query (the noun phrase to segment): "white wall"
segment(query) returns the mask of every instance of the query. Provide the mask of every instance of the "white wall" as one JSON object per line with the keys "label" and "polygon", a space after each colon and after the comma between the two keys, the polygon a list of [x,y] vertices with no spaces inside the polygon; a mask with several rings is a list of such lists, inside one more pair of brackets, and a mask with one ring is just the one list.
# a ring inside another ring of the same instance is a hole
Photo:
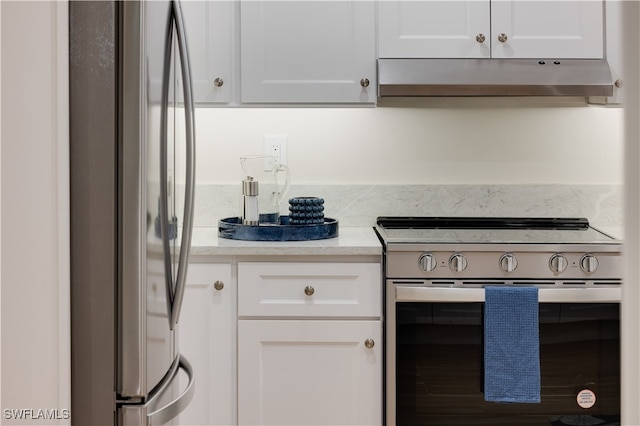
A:
{"label": "white wall", "polygon": [[263,134],[286,134],[288,139],[288,165],[291,170],[293,184],[555,184],[623,184],[623,109],[587,105],[580,101],[564,99],[441,99],[384,103],[393,105],[375,108],[239,108],[235,109],[199,108],[196,115],[197,159],[197,183],[238,184],[241,178],[239,156],[263,153]]}
{"label": "white wall", "polygon": [[[64,417],[63,409],[69,409],[69,345],[68,154],[68,80],[67,4],[63,2],[23,2],[1,1],[2,94],[1,215],[2,244],[1,249],[2,383],[1,418],[2,424],[50,424],[67,423],[51,419],[28,419],[38,415],[38,410],[60,410],[56,417]],[[34,410],[24,421],[16,421],[5,409],[29,409]]]}

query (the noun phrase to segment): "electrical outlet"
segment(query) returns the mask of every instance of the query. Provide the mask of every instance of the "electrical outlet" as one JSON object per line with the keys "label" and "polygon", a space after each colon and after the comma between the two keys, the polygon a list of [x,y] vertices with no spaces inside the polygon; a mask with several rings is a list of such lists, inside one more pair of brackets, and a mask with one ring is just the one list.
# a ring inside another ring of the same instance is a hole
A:
{"label": "electrical outlet", "polygon": [[269,158],[265,160],[264,169],[266,171],[274,170],[275,162],[286,164],[286,145],[287,139],[286,135],[264,135],[264,155],[272,156],[274,158]]}

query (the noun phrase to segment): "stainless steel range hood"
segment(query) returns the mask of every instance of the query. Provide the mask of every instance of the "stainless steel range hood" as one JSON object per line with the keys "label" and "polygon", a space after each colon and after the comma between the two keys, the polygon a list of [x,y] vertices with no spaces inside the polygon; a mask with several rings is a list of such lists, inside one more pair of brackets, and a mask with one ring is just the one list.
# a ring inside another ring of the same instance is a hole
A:
{"label": "stainless steel range hood", "polygon": [[380,97],[476,96],[613,96],[613,84],[610,70],[606,60],[575,60],[501,59],[378,59],[378,80]]}

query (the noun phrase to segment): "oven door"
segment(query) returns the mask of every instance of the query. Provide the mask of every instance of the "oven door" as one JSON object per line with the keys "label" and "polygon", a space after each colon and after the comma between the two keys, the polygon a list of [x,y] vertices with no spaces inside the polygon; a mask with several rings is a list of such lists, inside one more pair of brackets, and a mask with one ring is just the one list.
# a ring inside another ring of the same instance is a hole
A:
{"label": "oven door", "polygon": [[443,288],[393,284],[389,281],[387,285],[386,336],[386,417],[388,425],[574,425],[592,424],[607,425],[620,424],[620,326],[619,311],[621,290],[619,286],[600,288],[539,288],[541,390],[541,404],[499,403],[485,401],[483,393],[484,352],[483,333],[484,288]]}

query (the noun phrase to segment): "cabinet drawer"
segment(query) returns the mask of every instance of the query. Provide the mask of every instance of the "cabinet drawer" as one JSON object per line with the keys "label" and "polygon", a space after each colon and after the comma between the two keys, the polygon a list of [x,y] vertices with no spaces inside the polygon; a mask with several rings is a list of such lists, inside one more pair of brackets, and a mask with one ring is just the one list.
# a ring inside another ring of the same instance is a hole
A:
{"label": "cabinet drawer", "polygon": [[238,264],[238,316],[275,316],[288,317],[297,316],[320,317],[381,317],[381,266],[377,263],[284,263],[253,262]]}

